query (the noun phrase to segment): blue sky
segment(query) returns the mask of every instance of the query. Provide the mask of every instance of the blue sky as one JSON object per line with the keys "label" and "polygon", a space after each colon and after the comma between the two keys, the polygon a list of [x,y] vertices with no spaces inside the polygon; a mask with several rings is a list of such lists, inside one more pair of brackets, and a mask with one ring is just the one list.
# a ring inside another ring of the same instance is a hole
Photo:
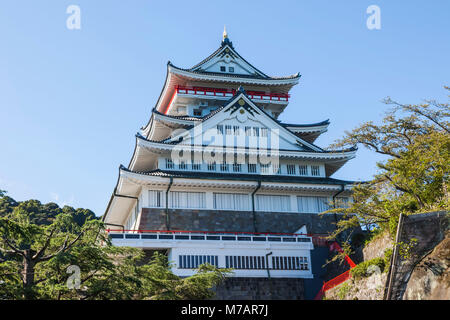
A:
{"label": "blue sky", "polygon": [[[168,59],[179,67],[190,67],[205,58],[220,45],[223,26],[227,26],[229,37],[240,54],[266,74],[279,76],[301,72],[301,83],[291,91],[291,103],[279,118],[285,122],[307,123],[331,119],[330,130],[316,141],[319,146],[325,147],[357,125],[368,120],[379,121],[387,107],[380,102],[386,95],[405,103],[418,103],[427,98],[448,99],[442,85],[449,85],[450,1],[349,1],[146,1],[89,1],[85,0],[57,1],[32,1],[8,0],[0,3],[0,135],[0,189],[5,189],[17,200],[36,199],[92,209],[99,215],[103,214],[116,182],[119,164],[128,165],[135,143],[134,134],[146,123],[163,86]],[[369,179],[376,171],[375,163],[382,158],[360,148],[356,159],[352,160],[333,177],[348,179]],[[70,30],[66,28],[67,6],[75,4],[81,8],[81,30]],[[367,30],[367,7],[374,4],[381,8],[381,30]]]}

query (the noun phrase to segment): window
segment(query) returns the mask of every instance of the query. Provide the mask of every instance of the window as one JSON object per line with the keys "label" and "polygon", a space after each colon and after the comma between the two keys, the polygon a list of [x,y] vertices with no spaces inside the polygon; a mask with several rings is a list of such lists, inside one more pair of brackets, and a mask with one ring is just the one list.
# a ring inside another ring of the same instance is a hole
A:
{"label": "window", "polygon": [[299,165],[299,175],[304,176],[308,175],[308,169],[307,165]]}
{"label": "window", "polygon": [[230,125],[226,125],[225,127],[225,131],[227,135],[231,135],[232,133],[232,126]]}
{"label": "window", "polygon": [[233,126],[233,132],[235,136],[240,135],[240,129],[239,131],[240,127],[238,126]]}
{"label": "window", "polygon": [[166,169],[173,169],[174,167],[174,163],[173,163],[172,159],[170,159],[166,158],[165,161],[165,165]]}
{"label": "window", "polygon": [[308,270],[309,268],[308,269],[307,257],[277,256],[272,256],[272,268],[278,270]]}
{"label": "window", "polygon": [[192,163],[192,170],[201,170],[201,163],[199,162],[196,162]]}
{"label": "window", "polygon": [[295,175],[296,173],[296,166],[292,164],[287,164],[287,174],[290,175]]}
{"label": "window", "polygon": [[226,71],[226,67],[224,66],[220,66],[220,70],[221,72],[225,72]]}
{"label": "window", "polygon": [[164,198],[165,194],[161,191],[155,190],[150,190],[149,193],[149,207],[157,207],[157,208],[166,206],[165,205],[164,202]]}
{"label": "window", "polygon": [[253,127],[253,136],[255,136],[259,137],[259,129],[261,128],[257,127]]}
{"label": "window", "polygon": [[266,128],[261,128],[261,137],[267,137],[268,135],[268,129]]}
{"label": "window", "polygon": [[242,171],[241,168],[242,167],[241,164],[235,163],[233,163],[233,172],[240,172]]}
{"label": "window", "polygon": [[245,128],[245,135],[247,136],[251,136],[251,127],[247,126]]}
{"label": "window", "polygon": [[265,256],[225,256],[225,262],[226,268],[241,269],[266,269],[265,260]]}
{"label": "window", "polygon": [[187,168],[187,165],[185,161],[180,161],[179,165],[179,169],[184,170],[188,169]]}
{"label": "window", "polygon": [[251,173],[256,173],[256,164],[253,164],[249,163],[248,166],[248,172]]}
{"label": "window", "polygon": [[290,196],[280,195],[255,195],[256,209],[258,211],[286,212],[291,210]]}
{"label": "window", "polygon": [[229,67],[229,72],[234,73],[234,67]]}
{"label": "window", "polygon": [[298,196],[297,199],[299,212],[304,213],[319,213],[325,211],[329,209],[328,201],[329,203],[329,201],[327,197],[308,196]]}
{"label": "window", "polygon": [[281,172],[279,164],[272,164],[273,175],[274,174],[281,174]]}
{"label": "window", "polygon": [[218,268],[218,256],[210,255],[179,255],[178,257],[179,259],[178,268],[183,269],[193,269],[197,268],[202,264],[208,263],[214,265]]}
{"label": "window", "polygon": [[229,165],[225,162],[223,163],[221,163],[220,166],[220,170],[226,172],[228,172],[229,171],[228,166]]}
{"label": "window", "polygon": [[318,166],[313,165],[312,167],[311,165],[311,175],[314,176],[320,176],[320,167]]}
{"label": "window", "polygon": [[192,208],[198,209],[196,208],[205,208],[206,197],[204,192],[184,192],[172,191],[169,198],[170,202],[170,208],[185,208],[187,209]]}
{"label": "window", "polygon": [[348,208],[349,206],[349,198],[347,197],[336,197],[336,207],[339,208]]}
{"label": "window", "polygon": [[243,194],[221,193],[214,193],[213,196],[214,205],[214,209],[221,210],[237,210],[246,211],[250,210],[250,198],[248,194]]}
{"label": "window", "polygon": [[217,134],[222,135],[224,134],[224,130],[223,125],[217,125]]}
{"label": "window", "polygon": [[216,171],[216,163],[214,162],[209,162],[207,166],[208,171]]}
{"label": "window", "polygon": [[202,114],[202,110],[196,109],[194,109],[193,114],[195,116],[201,116]]}

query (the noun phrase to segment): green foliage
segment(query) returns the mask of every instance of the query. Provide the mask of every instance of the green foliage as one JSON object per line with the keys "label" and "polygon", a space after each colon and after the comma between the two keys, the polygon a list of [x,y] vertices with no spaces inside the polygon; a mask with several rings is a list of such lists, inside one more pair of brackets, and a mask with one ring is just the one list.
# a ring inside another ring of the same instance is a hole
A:
{"label": "green foliage", "polygon": [[337,296],[339,299],[340,300],[344,300],[349,292],[350,292],[351,288],[350,282],[346,281],[338,287]]}
{"label": "green foliage", "polygon": [[[80,299],[84,300],[107,299],[205,299],[213,296],[211,288],[220,283],[231,270],[219,269],[210,265],[202,265],[194,276],[183,278],[178,277],[172,273],[166,256],[156,253],[150,263],[146,265],[140,264],[145,254],[142,249],[112,246],[101,221],[91,217],[90,210],[67,208],[60,209],[53,204],[41,205],[39,201],[33,200],[16,203],[9,199],[3,202],[5,208],[0,216],[0,299]],[[73,274],[67,272],[72,265],[80,269],[80,286],[72,289],[67,285]],[[12,207],[4,203],[14,203]]]}
{"label": "green foliage", "polygon": [[385,270],[385,266],[386,266],[384,258],[375,258],[370,260],[362,262],[355,267],[350,270],[352,277],[356,278],[356,279],[370,276],[371,274],[369,271],[369,267],[374,266],[378,267],[381,273]]}
{"label": "green foliage", "polygon": [[390,266],[390,262],[392,255],[393,251],[392,248],[389,248],[384,251],[384,258],[383,256],[385,266],[385,270],[387,270]]}
{"label": "green foliage", "polygon": [[360,144],[377,153],[384,155],[388,158],[378,164],[379,171],[371,181],[356,185],[353,189],[353,201],[349,207],[333,209],[327,212],[342,213],[345,218],[337,223],[337,230],[331,235],[333,237],[360,224],[368,226],[375,225],[384,229],[388,229],[394,235],[400,213],[411,214],[436,210],[446,210],[450,209],[449,192],[450,154],[450,109],[448,103],[439,103],[435,101],[428,101],[424,104],[416,105],[406,105],[398,103],[389,98],[384,101],[388,105],[393,106],[392,110],[388,111],[381,124],[377,125],[372,122],[364,123],[350,132],[346,132],[345,137],[338,141],[333,147],[345,147]]}
{"label": "green foliage", "polygon": [[414,247],[417,245],[418,240],[416,238],[412,238],[407,242],[400,242],[396,245],[398,245],[399,254],[402,258],[406,260],[411,258],[412,256]]}

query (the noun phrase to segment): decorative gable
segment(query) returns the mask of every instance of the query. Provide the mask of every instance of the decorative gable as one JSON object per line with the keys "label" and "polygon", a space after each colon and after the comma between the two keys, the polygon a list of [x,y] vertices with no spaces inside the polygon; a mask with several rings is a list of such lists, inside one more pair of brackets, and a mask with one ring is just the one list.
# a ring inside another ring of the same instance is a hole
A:
{"label": "decorative gable", "polygon": [[[246,95],[242,87],[240,87],[236,95],[222,108],[218,110],[205,120],[197,124],[190,129],[172,137],[171,142],[179,142],[184,145],[197,144],[215,146],[227,146],[231,143],[236,147],[254,148],[264,145],[268,148],[275,146],[281,150],[304,151],[322,151],[322,149],[303,140],[281,125],[259,107],[252,102]],[[236,138],[233,143],[230,139]],[[275,145],[273,139],[277,139]]]}

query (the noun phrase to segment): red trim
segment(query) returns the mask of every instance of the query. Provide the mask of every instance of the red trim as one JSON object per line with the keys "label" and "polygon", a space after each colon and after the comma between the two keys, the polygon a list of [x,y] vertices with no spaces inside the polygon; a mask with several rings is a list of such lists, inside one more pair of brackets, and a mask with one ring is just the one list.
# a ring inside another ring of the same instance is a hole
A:
{"label": "red trim", "polygon": [[[198,87],[194,87],[176,86],[175,89],[177,93],[182,93],[187,94],[187,91],[194,91],[194,95],[207,95],[207,92],[212,94],[214,96],[226,96],[227,93],[234,95],[237,91],[233,89],[232,90],[228,89],[218,88]],[[267,100],[271,100],[280,101],[283,97],[287,102],[291,96],[288,94],[283,94],[273,93],[267,94],[263,92],[259,91],[247,91],[247,95],[252,99],[256,98],[263,99],[263,97],[270,98]]]}
{"label": "red trim", "polygon": [[301,236],[307,236],[315,238],[323,238],[327,236],[324,234],[310,234],[292,233],[288,233],[256,232],[245,232],[223,231],[203,231],[181,230],[155,230],[133,229],[128,230],[116,229],[107,229],[106,232],[126,232],[149,233],[190,233],[213,234],[233,234],[237,235],[241,234],[262,235],[278,235]]}
{"label": "red trim", "polygon": [[165,109],[164,112],[162,112],[165,116],[168,112],[169,108],[173,101],[175,96],[178,91],[175,89],[170,100]]}
{"label": "red trim", "polygon": [[[164,111],[160,112],[166,115],[173,100],[176,94],[180,93],[184,94],[188,94],[188,90],[193,91],[195,95],[207,95],[207,93],[214,93],[207,96],[217,96],[226,97],[226,94],[230,94],[234,96],[236,94],[236,90],[232,89],[215,88],[203,87],[189,87],[176,85],[172,96]],[[267,94],[261,91],[247,91],[247,95],[252,99],[257,99],[273,101],[284,101],[289,102],[290,94],[273,93]]]}
{"label": "red trim", "polygon": [[[356,265],[348,255],[346,255],[345,258],[346,262],[350,265],[350,269],[334,278],[324,283],[321,289],[318,293],[314,299],[315,300],[320,300],[324,297],[325,292],[337,286],[351,278],[351,275],[350,270],[356,266]],[[340,246],[337,242],[334,242],[330,244],[330,251],[337,251],[341,253],[343,252],[342,248]]]}

